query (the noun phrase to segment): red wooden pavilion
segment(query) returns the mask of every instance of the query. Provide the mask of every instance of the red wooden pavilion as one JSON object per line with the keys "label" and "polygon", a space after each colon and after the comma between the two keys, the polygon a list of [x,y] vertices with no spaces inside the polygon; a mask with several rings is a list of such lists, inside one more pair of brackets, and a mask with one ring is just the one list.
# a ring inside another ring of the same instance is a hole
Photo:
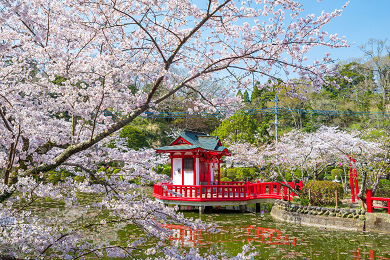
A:
{"label": "red wooden pavilion", "polygon": [[[278,199],[291,199],[296,195],[293,193],[289,194],[286,188],[279,183],[267,182],[229,182],[221,181],[220,176],[220,166],[223,156],[229,156],[230,152],[222,144],[218,137],[208,135],[202,132],[185,130],[169,145],[155,149],[157,153],[169,153],[171,161],[171,183],[155,183],[153,196],[158,200],[166,204],[198,206],[203,209],[206,206],[233,205],[244,205]],[[294,188],[296,183],[288,183]]]}

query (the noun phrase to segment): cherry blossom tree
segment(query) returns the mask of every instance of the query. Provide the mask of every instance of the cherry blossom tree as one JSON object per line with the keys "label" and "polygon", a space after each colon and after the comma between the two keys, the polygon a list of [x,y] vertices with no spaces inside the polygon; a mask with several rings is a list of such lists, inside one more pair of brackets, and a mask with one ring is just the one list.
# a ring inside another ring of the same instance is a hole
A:
{"label": "cherry blossom tree", "polygon": [[[335,48],[348,46],[346,40],[323,30],[323,26],[342,13],[342,9],[318,15],[300,16],[304,6],[294,0],[266,0],[244,1],[239,4],[231,0],[208,0],[198,6],[189,0],[139,0],[135,1],[83,0],[36,0],[28,1],[0,0],[0,167],[3,180],[0,192],[0,224],[2,228],[1,252],[15,256],[27,254],[42,257],[80,258],[89,253],[113,256],[130,256],[143,244],[143,239],[129,242],[127,246],[107,244],[92,245],[83,240],[83,231],[93,226],[100,227],[109,223],[91,223],[66,230],[54,223],[47,223],[28,212],[30,205],[39,198],[49,198],[66,202],[67,207],[78,206],[77,192],[98,194],[96,202],[91,206],[108,208],[114,218],[109,221],[135,224],[149,235],[164,238],[170,233],[162,227],[168,220],[196,227],[208,228],[198,223],[187,220],[173,209],[165,207],[137,192],[137,186],[129,183],[135,178],[156,181],[159,177],[151,170],[165,158],[156,157],[151,150],[134,151],[125,148],[115,134],[120,129],[145,112],[157,110],[171,97],[189,89],[195,93],[191,112],[224,109],[233,113],[240,105],[240,100],[229,94],[238,88],[245,88],[260,77],[267,77],[269,85],[281,78],[286,79],[278,84],[294,90],[296,82],[307,82],[314,91],[324,84],[323,76],[336,74],[330,54],[326,53],[322,59],[309,62],[305,55],[312,47],[323,46]],[[71,178],[54,186],[44,181],[44,173],[62,168],[86,178],[84,182],[78,182]],[[230,76],[230,85],[214,96],[198,90],[199,82]],[[114,176],[96,170],[100,162],[120,161],[123,166]],[[146,253],[182,258],[177,250],[157,246]],[[116,141],[116,148],[108,148],[105,144]],[[187,256],[200,257],[194,249]]]}
{"label": "cherry blossom tree", "polygon": [[[362,132],[349,132],[341,130],[336,127],[330,127],[322,126],[319,130],[313,133],[307,133],[296,130],[287,133],[280,138],[279,141],[262,147],[257,147],[247,143],[237,143],[230,146],[233,153],[232,160],[241,162],[245,161],[260,168],[266,167],[271,169],[270,174],[265,178],[274,179],[278,176],[286,182],[284,178],[284,173],[291,173],[293,180],[301,180],[306,184],[309,179],[316,179],[318,176],[326,167],[340,164],[349,167],[349,158],[354,158],[355,162],[353,166],[356,167],[360,182],[360,187],[358,197],[364,201],[365,197],[365,189],[370,188],[376,190],[378,186],[380,178],[385,176],[389,169],[389,160],[385,140],[367,141],[361,137]],[[300,176],[295,176],[294,172],[300,168]]]}

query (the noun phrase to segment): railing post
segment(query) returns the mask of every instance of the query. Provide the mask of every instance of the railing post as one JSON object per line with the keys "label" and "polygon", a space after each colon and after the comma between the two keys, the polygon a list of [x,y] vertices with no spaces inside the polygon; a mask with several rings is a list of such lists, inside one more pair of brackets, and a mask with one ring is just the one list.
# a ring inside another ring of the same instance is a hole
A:
{"label": "railing post", "polygon": [[284,192],[284,197],[282,198],[286,199],[287,197],[287,187],[285,186],[283,186]]}
{"label": "railing post", "polygon": [[[296,189],[295,182],[292,182],[292,185],[291,185],[293,189]],[[293,199],[296,195],[293,191],[292,194]]]}
{"label": "railing post", "polygon": [[303,182],[304,181],[300,180],[300,185],[299,183],[300,188],[300,192],[303,188]]}
{"label": "railing post", "polygon": [[373,210],[372,205],[372,190],[368,189],[367,189],[366,193],[366,197],[367,211],[368,212],[372,213]]}
{"label": "railing post", "polygon": [[248,180],[246,183],[247,191],[247,196],[249,200],[251,195],[250,187],[250,183]]}
{"label": "railing post", "polygon": [[390,200],[387,200],[388,214],[390,214]]}

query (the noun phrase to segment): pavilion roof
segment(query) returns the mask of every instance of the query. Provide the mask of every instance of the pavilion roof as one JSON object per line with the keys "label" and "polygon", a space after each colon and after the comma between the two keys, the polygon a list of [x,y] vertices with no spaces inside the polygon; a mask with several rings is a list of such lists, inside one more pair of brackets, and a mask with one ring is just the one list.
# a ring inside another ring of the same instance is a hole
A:
{"label": "pavilion roof", "polygon": [[219,152],[227,152],[227,148],[222,145],[219,138],[216,136],[212,136],[208,135],[203,132],[200,132],[188,130],[184,130],[170,145],[158,148],[155,149],[158,151],[170,151],[187,150],[200,149]]}

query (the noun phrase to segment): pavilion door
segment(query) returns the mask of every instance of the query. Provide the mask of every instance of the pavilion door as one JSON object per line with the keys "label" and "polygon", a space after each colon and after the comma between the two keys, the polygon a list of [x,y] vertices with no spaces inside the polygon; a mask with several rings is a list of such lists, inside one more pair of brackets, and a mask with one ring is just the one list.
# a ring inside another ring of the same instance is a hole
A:
{"label": "pavilion door", "polygon": [[200,162],[200,169],[199,174],[200,180],[199,178],[200,184],[207,184],[207,163],[205,162]]}

